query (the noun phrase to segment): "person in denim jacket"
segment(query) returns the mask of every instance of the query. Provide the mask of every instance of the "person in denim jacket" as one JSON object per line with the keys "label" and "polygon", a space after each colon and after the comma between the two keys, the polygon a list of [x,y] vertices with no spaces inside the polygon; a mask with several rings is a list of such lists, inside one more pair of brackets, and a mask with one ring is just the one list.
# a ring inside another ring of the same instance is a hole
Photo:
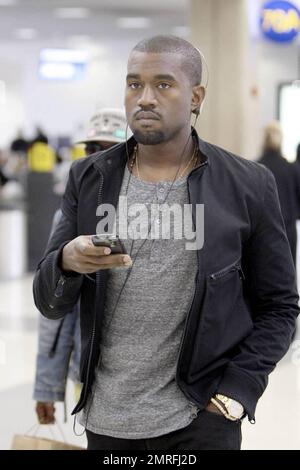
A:
{"label": "person in denim jacket", "polygon": [[65,402],[65,395],[67,379],[69,378],[74,382],[76,395],[80,392],[79,368],[80,356],[80,334],[79,305],[77,304],[75,309],[71,312],[63,319],[52,322],[43,317],[39,317],[38,342],[38,352],[36,366],[36,374],[33,397],[37,402],[36,409],[40,424],[49,424],[54,422],[54,417],[55,411],[54,402]]}
{"label": "person in denim jacket", "polygon": [[[65,396],[67,380],[69,378],[75,383],[75,398],[78,402],[81,389],[79,374],[80,356],[80,324],[79,301],[75,307],[64,319],[56,320],[50,320],[41,315],[39,316],[38,339],[38,352],[36,362],[36,370],[33,397],[36,402],[36,411],[40,424],[50,424],[55,422],[55,402],[65,402]],[[126,136],[126,119],[123,110],[106,108],[96,112],[91,118],[86,140],[79,142],[85,144],[85,153],[89,155],[105,150],[120,142],[124,141]],[[55,214],[52,225],[50,239],[61,217],[60,208]]]}

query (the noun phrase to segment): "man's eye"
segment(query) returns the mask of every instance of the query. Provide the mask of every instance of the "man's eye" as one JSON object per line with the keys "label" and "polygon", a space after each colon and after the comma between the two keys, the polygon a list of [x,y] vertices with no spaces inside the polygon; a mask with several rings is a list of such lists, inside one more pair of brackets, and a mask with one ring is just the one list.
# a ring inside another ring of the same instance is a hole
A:
{"label": "man's eye", "polygon": [[136,82],[133,82],[128,84],[129,88],[133,89],[137,89],[141,86],[140,84]]}
{"label": "man's eye", "polygon": [[161,83],[157,86],[162,89],[167,89],[171,87],[171,85],[167,83]]}

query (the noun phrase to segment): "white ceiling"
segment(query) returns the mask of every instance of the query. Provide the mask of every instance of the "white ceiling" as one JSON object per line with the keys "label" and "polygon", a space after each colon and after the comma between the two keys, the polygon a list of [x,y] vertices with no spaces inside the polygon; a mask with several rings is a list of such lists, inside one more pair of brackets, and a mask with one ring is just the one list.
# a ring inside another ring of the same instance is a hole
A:
{"label": "white ceiling", "polygon": [[[144,9],[145,6],[148,9],[155,9],[160,10],[164,8],[181,11],[185,6],[186,0],[150,0],[148,5],[145,0],[74,0],[10,0],[18,5],[33,8],[43,8],[66,7],[92,7],[97,9],[101,9],[105,8],[110,10],[114,9],[118,10],[122,8],[135,9]],[[5,4],[7,0],[3,0]]]}
{"label": "white ceiling", "polygon": [[[89,35],[93,39],[120,40],[153,35],[163,33],[169,33],[184,35],[172,28],[187,25],[187,12],[188,0],[150,0],[146,1],[140,0],[40,0],[15,0],[15,5],[1,7],[1,3],[5,3],[10,0],[0,0],[0,41],[16,41],[15,31],[20,28],[33,28],[37,33],[37,40],[45,41],[55,39],[64,39],[76,35]],[[81,7],[90,9],[90,14],[87,18],[79,19],[62,19],[57,17],[54,12],[55,8],[63,7]],[[123,29],[118,27],[117,22],[118,17],[134,17],[148,17],[151,21],[150,27],[143,29]]]}

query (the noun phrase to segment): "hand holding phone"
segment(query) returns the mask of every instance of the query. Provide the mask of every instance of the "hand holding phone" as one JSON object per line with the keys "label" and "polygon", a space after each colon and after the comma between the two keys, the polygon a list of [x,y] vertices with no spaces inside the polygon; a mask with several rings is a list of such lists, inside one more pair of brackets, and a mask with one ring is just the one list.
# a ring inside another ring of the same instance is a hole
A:
{"label": "hand holding phone", "polygon": [[128,267],[132,265],[132,260],[128,254],[127,254],[124,246],[120,239],[104,234],[104,236],[100,234],[101,235],[83,235],[79,236],[65,245],[62,252],[61,265],[63,271],[69,272],[71,271],[83,274],[93,273],[100,270],[124,266],[124,267]]}
{"label": "hand holding phone", "polygon": [[92,243],[96,246],[108,247],[111,249],[111,253],[114,254],[127,254],[126,250],[123,243],[122,242],[118,236],[114,236],[107,234],[97,234],[92,236]]}

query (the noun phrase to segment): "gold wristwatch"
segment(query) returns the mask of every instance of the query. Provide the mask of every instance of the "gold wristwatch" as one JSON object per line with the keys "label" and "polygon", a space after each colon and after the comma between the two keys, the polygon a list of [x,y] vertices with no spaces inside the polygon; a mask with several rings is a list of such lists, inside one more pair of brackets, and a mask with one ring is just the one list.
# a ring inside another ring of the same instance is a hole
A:
{"label": "gold wristwatch", "polygon": [[221,411],[226,418],[232,421],[236,421],[240,419],[244,416],[245,413],[244,408],[241,403],[237,402],[237,401],[230,398],[221,394],[216,394],[212,399],[211,397],[211,402]]}

